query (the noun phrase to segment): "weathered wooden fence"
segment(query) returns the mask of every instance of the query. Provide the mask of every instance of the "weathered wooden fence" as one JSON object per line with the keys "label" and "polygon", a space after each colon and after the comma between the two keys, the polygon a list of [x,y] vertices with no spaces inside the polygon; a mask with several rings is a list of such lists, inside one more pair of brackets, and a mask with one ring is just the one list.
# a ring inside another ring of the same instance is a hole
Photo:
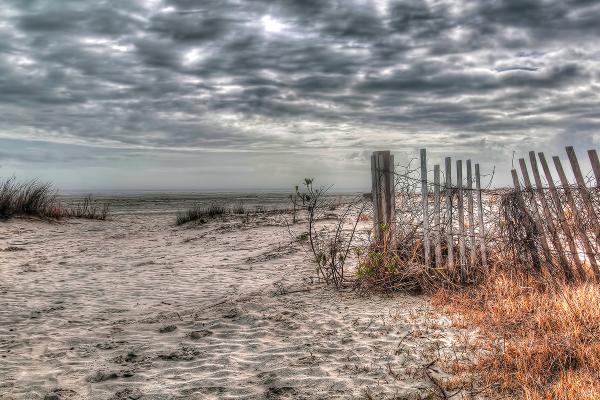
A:
{"label": "weathered wooden fence", "polygon": [[[559,157],[552,158],[560,182],[557,186],[543,152],[538,155],[547,186],[543,184],[535,152],[529,152],[530,163],[533,180],[532,184],[525,159],[518,159],[522,177],[522,185],[516,169],[511,170],[514,190],[521,215],[534,221],[530,238],[532,242],[527,248],[529,253],[526,261],[538,270],[545,267],[553,273],[561,272],[568,279],[585,278],[591,275],[600,279],[600,230],[598,202],[600,179],[600,163],[595,150],[589,150],[588,155],[596,183],[596,188],[590,188],[582,172],[573,147],[567,147],[567,155],[576,183],[572,185],[568,180]],[[454,172],[452,158],[445,157],[443,180],[441,165],[433,165],[433,182],[430,181],[426,149],[421,149],[420,154],[420,203],[418,231],[421,236],[422,261],[428,266],[459,271],[462,280],[468,280],[474,268],[488,269],[487,227],[484,221],[497,221],[498,216],[484,216],[484,211],[494,207],[486,207],[485,201],[498,201],[482,189],[480,165],[468,160],[456,160]],[[374,237],[379,240],[394,238],[394,227],[407,221],[395,221],[397,195],[394,184],[396,175],[393,158],[389,151],[374,152],[371,158],[372,180],[372,194],[374,214]],[[495,235],[503,229],[494,229]]]}
{"label": "weathered wooden fence", "polygon": [[[454,269],[455,263],[455,250],[458,253],[456,263],[460,265],[461,276],[466,280],[470,268],[476,265],[487,265],[485,241],[485,229],[483,221],[483,212],[480,168],[478,164],[472,165],[471,160],[466,160],[466,181],[464,177],[463,160],[456,160],[456,182],[452,178],[452,158],[445,157],[445,180],[442,184],[440,165],[433,165],[433,183],[428,178],[427,151],[423,148],[420,153],[421,219],[422,245],[425,264],[440,267],[447,265]],[[393,157],[389,151],[373,153],[371,160],[375,238],[383,238],[384,233],[389,231],[393,236],[395,210],[394,171]]]}
{"label": "weathered wooden fence", "polygon": [[[535,185],[531,182],[526,160],[522,157],[519,162],[523,184],[522,186],[516,169],[511,170],[514,188],[519,195],[519,202],[525,213],[533,220],[535,228],[535,243],[530,248],[530,261],[538,271],[545,267],[552,273],[562,272],[567,279],[586,279],[592,276],[600,280],[600,260],[598,251],[600,246],[600,225],[596,208],[598,204],[593,198],[600,186],[600,169],[596,150],[589,150],[588,155],[595,179],[595,188],[587,183],[583,174],[576,153],[570,145],[565,149],[576,184],[569,182],[560,158],[553,155],[552,160],[561,185],[556,185],[551,170],[544,153],[529,152],[529,162]],[[538,166],[538,158],[548,186],[543,185],[542,179]]]}

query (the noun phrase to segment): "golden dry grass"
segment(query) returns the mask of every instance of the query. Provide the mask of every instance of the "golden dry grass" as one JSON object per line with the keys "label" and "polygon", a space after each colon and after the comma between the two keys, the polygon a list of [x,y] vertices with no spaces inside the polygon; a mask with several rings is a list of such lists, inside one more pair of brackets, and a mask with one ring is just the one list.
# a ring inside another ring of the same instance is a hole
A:
{"label": "golden dry grass", "polygon": [[561,400],[600,399],[600,285],[591,283],[556,286],[538,282],[532,278],[499,276],[482,285],[459,293],[441,289],[434,297],[434,303],[455,313],[457,323],[479,328],[482,340],[476,344],[480,350],[478,360],[468,367],[478,374],[485,392],[488,397],[519,398],[530,400],[553,399]]}

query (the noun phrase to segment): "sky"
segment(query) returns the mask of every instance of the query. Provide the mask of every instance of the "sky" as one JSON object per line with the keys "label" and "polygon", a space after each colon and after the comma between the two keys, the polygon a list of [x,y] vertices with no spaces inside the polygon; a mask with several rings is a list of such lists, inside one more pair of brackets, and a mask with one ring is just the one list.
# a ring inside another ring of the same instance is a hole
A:
{"label": "sky", "polygon": [[428,149],[430,168],[447,156],[478,161],[487,175],[495,168],[494,185],[509,183],[512,160],[534,150],[564,157],[564,145],[574,145],[582,160],[587,149],[600,147],[600,2],[585,0],[558,1],[536,0],[405,0],[119,0],[107,1],[55,0],[0,0],[0,175],[47,180],[64,190],[223,190],[286,189],[310,176],[321,184],[333,184],[340,190],[370,188],[369,156],[373,150],[392,150],[398,164],[407,164],[423,147]]}

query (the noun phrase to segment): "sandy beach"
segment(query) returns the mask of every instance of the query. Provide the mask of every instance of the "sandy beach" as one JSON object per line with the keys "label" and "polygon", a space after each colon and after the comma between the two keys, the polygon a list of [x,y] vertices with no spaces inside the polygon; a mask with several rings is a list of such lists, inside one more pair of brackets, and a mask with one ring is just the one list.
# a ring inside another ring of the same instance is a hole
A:
{"label": "sandy beach", "polygon": [[[288,232],[285,213],[264,213],[221,217],[204,224],[175,225],[175,210],[169,201],[118,203],[108,221],[66,220],[52,223],[27,219],[16,219],[0,223],[0,399],[329,399],[333,398],[422,399],[443,398],[433,380],[452,377],[442,369],[443,360],[460,357],[465,333],[452,328],[449,320],[430,307],[427,297],[403,295],[386,296],[362,295],[353,291],[335,291],[313,280],[314,269],[307,254]],[[301,222],[294,229],[303,231]]]}

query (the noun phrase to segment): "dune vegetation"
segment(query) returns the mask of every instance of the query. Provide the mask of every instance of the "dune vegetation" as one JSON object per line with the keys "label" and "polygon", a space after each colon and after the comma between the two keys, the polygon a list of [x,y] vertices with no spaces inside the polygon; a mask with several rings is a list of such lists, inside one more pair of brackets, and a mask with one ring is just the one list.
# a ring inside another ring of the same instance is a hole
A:
{"label": "dune vegetation", "polygon": [[31,180],[23,182],[19,182],[13,177],[0,181],[0,219],[6,219],[25,216],[45,219],[56,220],[63,218],[77,218],[103,220],[107,218],[109,208],[108,204],[98,205],[91,196],[87,196],[80,202],[72,206],[66,206],[60,203],[57,198],[57,192],[50,183],[46,183],[35,180]]}

